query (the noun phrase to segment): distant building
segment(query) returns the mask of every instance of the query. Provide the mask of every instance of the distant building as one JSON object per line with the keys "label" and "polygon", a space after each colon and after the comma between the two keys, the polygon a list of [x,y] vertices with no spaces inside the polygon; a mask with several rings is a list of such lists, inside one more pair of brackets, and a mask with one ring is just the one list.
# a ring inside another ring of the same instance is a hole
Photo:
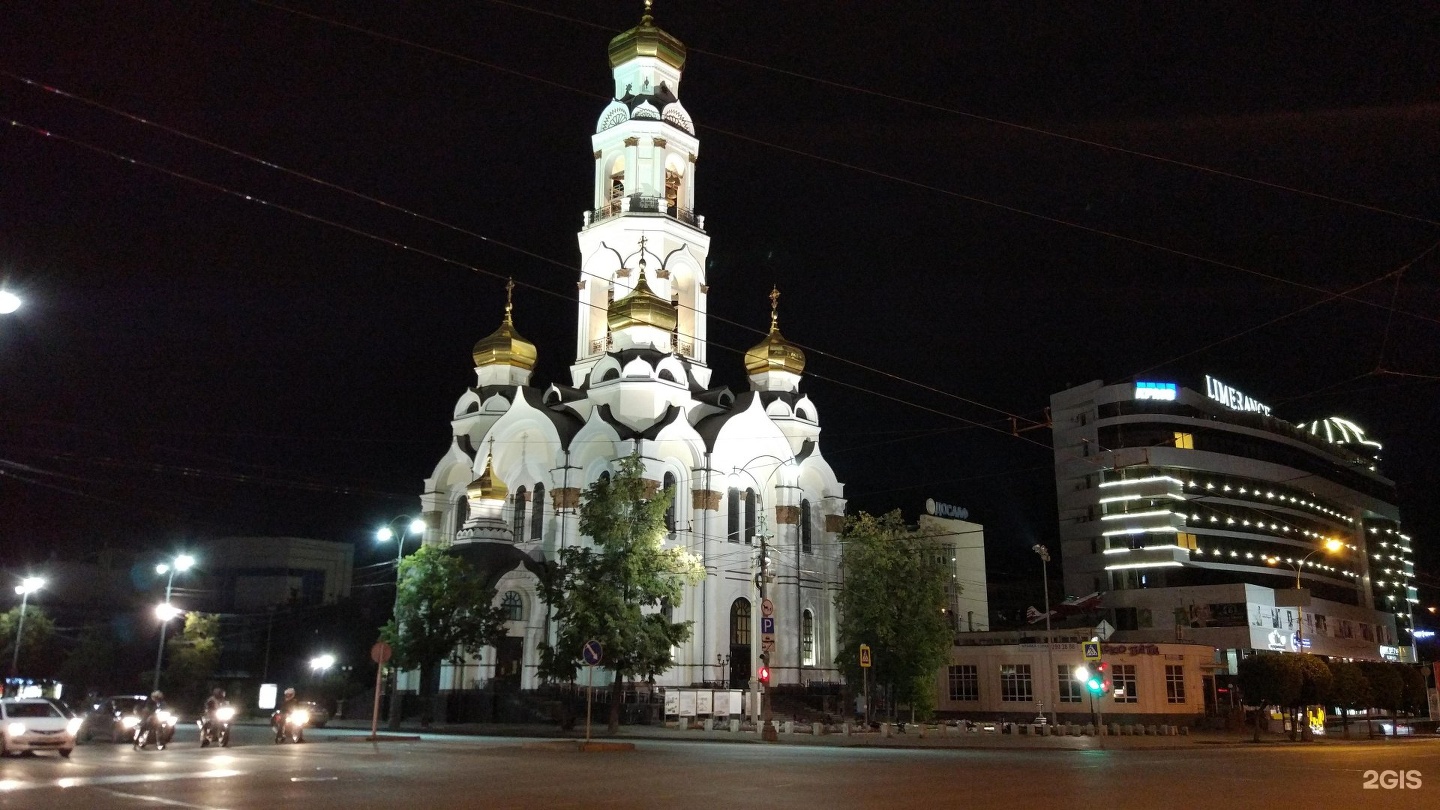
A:
{"label": "distant building", "polygon": [[964,514],[968,518],[968,513],[928,499],[926,505],[927,514],[919,516],[918,530],[931,536],[937,560],[946,567],[949,575],[946,611],[954,632],[972,632],[990,629],[983,526],[952,515]]}
{"label": "distant building", "polygon": [[208,609],[230,612],[248,611],[280,606],[330,604],[350,596],[354,549],[347,543],[292,537],[230,537],[199,542],[195,548],[197,578],[195,587],[206,595],[203,601]]}
{"label": "distant building", "polygon": [[937,711],[941,716],[1025,722],[1054,711],[1060,723],[1090,723],[1094,709],[1106,723],[1183,723],[1204,715],[1217,696],[1215,675],[1226,668],[1213,647],[1199,644],[1099,642],[1100,658],[1107,664],[1112,690],[1094,700],[1075,676],[1079,667],[1087,664],[1081,644],[1091,638],[1095,628],[1054,631],[1052,648],[1047,649],[1043,628],[1033,635],[1015,630],[958,635],[950,660],[937,676]]}
{"label": "distant building", "polygon": [[1274,416],[1267,405],[1208,375],[1194,388],[1168,379],[1108,385],[1095,381],[1052,395],[1051,408],[1065,588],[1069,593],[1105,592],[1103,605],[1121,637],[1162,642],[1198,633],[1231,650],[1288,649],[1359,658],[1413,660],[1412,607],[1417,600],[1411,539],[1401,531],[1394,483],[1378,472],[1380,446],[1353,423],[1338,417],[1297,425]]}

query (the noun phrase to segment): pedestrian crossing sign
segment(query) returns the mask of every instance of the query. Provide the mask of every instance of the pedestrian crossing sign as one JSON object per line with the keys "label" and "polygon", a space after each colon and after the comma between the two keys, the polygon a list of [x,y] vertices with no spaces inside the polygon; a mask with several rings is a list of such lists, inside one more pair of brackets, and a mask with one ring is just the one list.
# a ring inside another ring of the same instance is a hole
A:
{"label": "pedestrian crossing sign", "polygon": [[1085,642],[1082,645],[1084,659],[1088,661],[1093,661],[1101,659],[1100,643],[1095,641]]}

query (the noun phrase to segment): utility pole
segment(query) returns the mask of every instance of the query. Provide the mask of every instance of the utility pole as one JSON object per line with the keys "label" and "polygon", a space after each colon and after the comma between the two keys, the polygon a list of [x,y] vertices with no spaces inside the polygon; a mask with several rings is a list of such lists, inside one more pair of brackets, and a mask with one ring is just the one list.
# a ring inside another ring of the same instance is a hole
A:
{"label": "utility pole", "polygon": [[[773,633],[767,634],[762,631],[767,621],[773,626],[774,616],[765,616],[764,606],[768,604],[767,587],[769,576],[769,559],[767,538],[763,531],[763,523],[760,538],[759,571],[758,582],[760,598],[762,627],[760,660],[762,671],[768,673],[770,651],[764,648],[768,637],[773,643]],[[762,739],[769,741],[779,741],[772,722],[772,703],[765,700],[765,693],[768,688],[768,677],[759,679],[758,683],[757,700],[761,701]]]}
{"label": "utility pole", "polygon": [[1053,651],[1048,586],[1048,563],[1051,559],[1047,547],[1041,544],[1036,544],[1032,548],[1042,560],[1042,582],[1044,590],[1044,597],[1046,628],[1046,662],[1047,672],[1045,678],[1047,684],[1046,692],[1051,698],[1051,722],[1052,726],[1059,722],[1055,705],[1057,696],[1054,692],[1057,676],[1053,661]]}

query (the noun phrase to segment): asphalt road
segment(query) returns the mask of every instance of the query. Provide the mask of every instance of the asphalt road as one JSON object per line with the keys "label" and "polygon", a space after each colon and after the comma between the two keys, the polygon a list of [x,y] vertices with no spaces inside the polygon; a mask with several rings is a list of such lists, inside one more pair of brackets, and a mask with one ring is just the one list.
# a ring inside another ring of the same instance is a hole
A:
{"label": "asphalt road", "polygon": [[[199,749],[191,726],[164,752],[103,744],[82,745],[67,762],[51,754],[0,760],[0,807],[42,810],[84,808],[190,808],[194,810],[408,808],[785,807],[862,808],[1160,808],[1440,808],[1440,740],[1288,746],[1194,746],[1178,750],[920,750],[639,740],[635,752],[579,753],[569,744],[495,737],[425,737],[418,741],[367,743],[344,731],[313,730],[306,745],[273,745],[262,728],[243,728],[231,749]],[[1376,789],[1365,789],[1366,771],[1419,771],[1420,788],[1378,787],[1390,780],[1375,775]]]}

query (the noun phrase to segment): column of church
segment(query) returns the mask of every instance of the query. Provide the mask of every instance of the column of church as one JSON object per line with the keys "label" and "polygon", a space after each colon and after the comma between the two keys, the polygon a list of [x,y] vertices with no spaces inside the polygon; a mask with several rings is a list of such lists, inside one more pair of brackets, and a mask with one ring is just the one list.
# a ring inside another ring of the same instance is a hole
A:
{"label": "column of church", "polygon": [[[716,656],[728,653],[728,606],[719,605],[718,580],[722,574],[718,561],[723,551],[723,518],[720,512],[722,493],[716,486],[727,479],[715,469],[697,468],[691,471],[694,524],[692,534],[696,541],[691,550],[704,564],[705,576],[698,591],[698,604],[694,606],[696,621],[692,642],[693,658],[700,666],[700,682],[713,679],[704,674],[715,664]],[[714,678],[722,680],[728,678],[728,672],[722,667]]]}
{"label": "column of church", "polygon": [[770,551],[771,569],[774,579],[767,592],[776,606],[777,621],[775,651],[770,660],[772,668],[776,668],[782,682],[798,682],[801,660],[799,639],[803,604],[799,592],[799,524],[801,491],[798,486],[777,484],[773,492],[775,533]]}

